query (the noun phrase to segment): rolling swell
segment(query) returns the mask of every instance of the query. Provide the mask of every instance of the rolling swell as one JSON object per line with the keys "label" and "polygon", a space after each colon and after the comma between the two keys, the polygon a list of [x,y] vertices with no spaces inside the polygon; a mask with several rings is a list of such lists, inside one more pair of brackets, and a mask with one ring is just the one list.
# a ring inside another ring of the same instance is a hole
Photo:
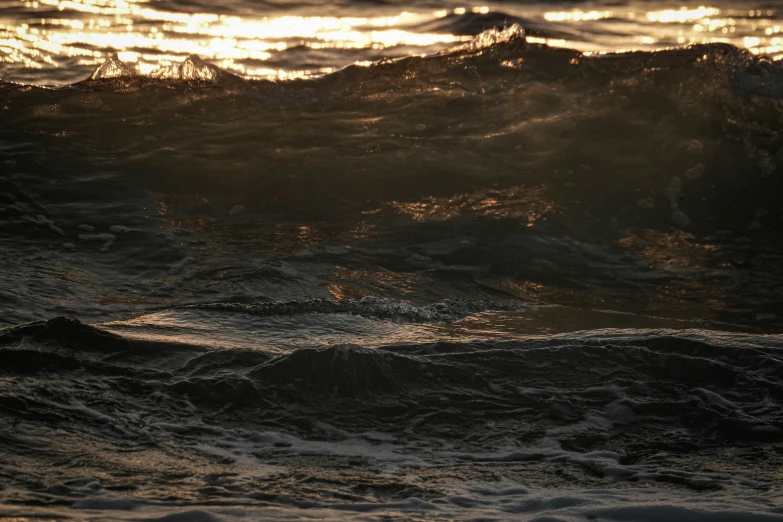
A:
{"label": "rolling swell", "polygon": [[[635,487],[667,487],[668,495],[707,491],[721,498],[742,489],[747,505],[730,504],[745,515],[761,508],[753,500],[775,494],[781,457],[777,444],[783,431],[783,372],[779,336],[649,330],[581,332],[508,341],[472,341],[390,345],[378,350],[351,345],[299,349],[280,355],[245,349],[230,350],[126,339],[71,319],[60,318],[0,330],[0,377],[12,385],[0,388],[0,445],[13,455],[0,468],[0,480],[7,484],[4,508],[16,513],[45,514],[54,509],[91,509],[105,518],[129,509],[138,519],[151,508],[186,518],[203,517],[239,502],[244,513],[253,509],[335,509],[349,512],[385,509],[441,512],[448,505],[473,510],[500,504],[502,514],[559,509],[597,503],[576,493],[553,499],[551,493],[538,500],[534,489],[490,486],[491,499],[475,489],[454,491],[446,486],[456,473],[492,477],[501,469],[513,481],[602,491],[611,483],[615,503],[621,494],[638,498]],[[411,485],[389,476],[386,465],[429,477]],[[727,508],[719,501],[688,513],[701,517]],[[342,494],[325,499],[321,483]],[[295,467],[298,478],[292,484],[286,469]],[[196,505],[200,511],[181,511],[206,496]]]}
{"label": "rolling swell", "polygon": [[[17,318],[24,321],[68,312],[87,317],[98,309],[78,303],[107,299],[120,311],[136,312],[175,302],[200,302],[207,287],[212,301],[267,301],[378,295],[425,305],[447,298],[504,302],[529,300],[665,315],[684,308],[695,317],[777,329],[780,322],[781,209],[777,196],[781,191],[780,65],[726,45],[708,45],[668,51],[594,56],[527,43],[519,25],[482,32],[472,41],[434,55],[350,67],[318,79],[277,82],[246,80],[193,57],[153,76],[141,76],[113,56],[88,80],[57,90],[3,83],[0,94],[9,125],[0,131],[9,151],[0,188],[0,228],[20,246],[4,267],[41,291],[6,290],[9,302],[33,301],[32,309]],[[117,282],[105,298],[65,281],[92,276]],[[35,278],[20,267],[31,260],[51,278]],[[65,249],[61,259],[40,257],[39,246]],[[64,305],[49,296],[68,295]]]}
{"label": "rolling swell", "polygon": [[[77,379],[87,385],[105,383],[89,394],[106,395],[99,389],[107,385],[115,407],[128,408],[156,388],[192,401],[204,415],[212,416],[264,409],[260,423],[289,421],[297,424],[317,410],[319,419],[358,430],[376,430],[395,433],[402,428],[423,435],[469,440],[487,437],[499,441],[510,434],[531,444],[542,437],[554,437],[562,443],[583,450],[663,442],[675,429],[683,431],[676,438],[681,444],[778,439],[783,429],[783,366],[777,341],[732,333],[730,344],[717,342],[699,332],[676,334],[660,331],[639,331],[634,335],[588,333],[510,341],[485,341],[386,346],[377,350],[348,345],[316,349],[305,348],[275,357],[253,350],[209,350],[177,344],[128,341],[73,320],[58,319],[6,329],[0,335],[5,375],[35,375],[57,370],[60,379]],[[483,425],[485,415],[506,427],[496,432]],[[65,394],[53,400],[63,405],[76,398]],[[155,415],[166,415],[157,405]]]}
{"label": "rolling swell", "polygon": [[[594,216],[610,203],[635,225],[687,227],[706,235],[716,227],[737,229],[736,218],[716,212],[728,189],[742,176],[758,177],[745,201],[749,213],[774,205],[763,196],[780,178],[768,174],[776,169],[781,142],[772,129],[781,115],[776,107],[783,75],[779,66],[725,45],[698,46],[683,50],[598,57],[526,44],[520,27],[482,32],[473,42],[435,56],[376,63],[370,67],[353,66],[318,80],[273,83],[246,81],[194,57],[154,78],[138,76],[113,56],[89,80],[65,89],[46,90],[5,84],[3,92],[12,121],[47,134],[45,108],[51,109],[52,131],[64,127],[74,152],[85,146],[98,158],[116,146],[128,166],[112,165],[120,177],[143,177],[146,187],[178,194],[211,192],[215,205],[238,203],[262,213],[326,216],[373,210],[385,202],[407,202],[466,193],[545,185],[546,211],[581,218],[587,208]],[[701,154],[718,151],[717,130],[730,156],[706,163]],[[457,146],[488,141],[479,159],[461,153]],[[621,173],[610,149],[622,136],[625,150]],[[640,220],[637,195],[650,193],[651,210]],[[611,183],[604,191],[567,190],[568,185]],[[324,154],[332,149],[339,153],[322,177]],[[201,125],[218,126],[207,137],[193,131]],[[367,118],[380,120],[357,137],[356,133]],[[706,198],[679,199],[690,191],[711,196]],[[89,131],[73,128],[81,119],[90,121]],[[326,124],[337,124],[336,135],[324,135]],[[739,172],[719,168],[721,161],[729,161]],[[403,151],[412,170],[400,170]],[[559,148],[569,149],[569,159],[554,155]],[[111,141],[100,136],[101,129],[112,129]],[[232,157],[230,172],[216,170]],[[657,150],[667,150],[672,158],[655,157]],[[326,198],[331,204],[316,203],[316,197]],[[155,171],[155,178],[146,178],[144,171]],[[137,133],[155,130],[139,140]],[[712,192],[702,185],[718,183]]]}

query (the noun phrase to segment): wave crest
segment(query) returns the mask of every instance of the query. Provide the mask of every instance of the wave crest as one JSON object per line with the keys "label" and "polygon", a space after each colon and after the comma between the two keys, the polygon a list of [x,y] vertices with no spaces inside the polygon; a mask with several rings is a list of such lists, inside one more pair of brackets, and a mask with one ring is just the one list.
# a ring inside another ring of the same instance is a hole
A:
{"label": "wave crest", "polygon": [[525,30],[521,25],[515,23],[510,25],[499,28],[491,28],[483,31],[474,37],[471,41],[459,46],[454,47],[444,52],[448,53],[461,52],[473,52],[483,50],[500,45],[512,46],[519,50],[526,45]]}
{"label": "wave crest", "polygon": [[[189,55],[180,63],[161,67],[151,73],[148,77],[153,79],[205,83],[223,83],[227,81],[243,81],[240,77],[214,65],[207,62],[197,55]],[[143,76],[129,64],[122,61],[115,52],[111,52],[105,62],[98,66],[88,80],[96,81],[139,77]]]}

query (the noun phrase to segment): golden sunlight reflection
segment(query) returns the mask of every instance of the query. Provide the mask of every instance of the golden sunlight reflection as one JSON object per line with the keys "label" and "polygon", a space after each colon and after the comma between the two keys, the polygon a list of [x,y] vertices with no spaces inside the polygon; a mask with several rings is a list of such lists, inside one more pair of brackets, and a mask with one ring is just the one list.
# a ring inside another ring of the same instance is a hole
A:
{"label": "golden sunlight reflection", "polygon": [[[404,27],[433,19],[433,13],[416,13],[403,12],[388,16],[348,17],[326,16],[286,16],[253,18],[205,13],[187,13],[158,10],[144,0],[38,0],[22,2],[29,11],[28,22],[19,24],[0,23],[0,62],[19,64],[29,68],[56,67],[64,58],[75,58],[78,65],[98,65],[112,52],[116,51],[122,60],[134,64],[140,72],[145,74],[194,54],[234,72],[251,77],[283,78],[315,76],[333,71],[334,67],[329,65],[310,67],[296,71],[263,66],[275,53],[298,47],[315,50],[363,49],[382,50],[398,46],[441,48],[468,38],[446,33],[417,32]],[[52,8],[56,8],[62,18],[52,18]],[[47,16],[34,17],[39,12]]]}
{"label": "golden sunlight reflection", "polygon": [[[144,74],[180,61],[189,55],[196,55],[228,70],[249,77],[280,79],[310,77],[326,74],[351,63],[368,64],[382,57],[432,53],[472,39],[451,24],[452,17],[469,17],[498,12],[535,21],[543,32],[528,36],[529,42],[599,53],[658,49],[700,43],[726,42],[778,59],[783,51],[783,23],[771,9],[728,9],[705,5],[662,9],[637,3],[614,4],[608,9],[553,9],[545,3],[497,7],[474,5],[435,10],[352,7],[343,14],[334,5],[324,12],[269,10],[254,15],[180,11],[162,1],[136,0],[3,0],[0,4],[0,78],[14,80],[14,72],[67,70],[73,66],[96,66],[113,51]],[[549,27],[558,37],[545,36]],[[57,72],[42,77],[58,79]]]}
{"label": "golden sunlight reflection", "polygon": [[[662,49],[686,45],[713,43],[730,43],[756,54],[767,54],[779,60],[781,39],[774,36],[780,31],[781,24],[775,21],[779,13],[771,10],[754,10],[724,9],[708,6],[670,8],[658,10],[639,10],[637,5],[631,4],[625,5],[619,4],[610,10],[600,11],[550,11],[543,14],[545,20],[556,23],[588,25],[592,22],[604,23],[607,32],[612,32],[609,36],[583,42],[538,37],[533,41],[559,47],[570,47],[589,52],[615,52]],[[590,25],[590,29],[598,29],[599,25]]]}
{"label": "golden sunlight reflection", "polygon": [[612,17],[612,11],[598,11],[584,12],[577,10],[569,12],[549,12],[545,13],[544,18],[548,21],[560,22],[565,21],[595,20]]}

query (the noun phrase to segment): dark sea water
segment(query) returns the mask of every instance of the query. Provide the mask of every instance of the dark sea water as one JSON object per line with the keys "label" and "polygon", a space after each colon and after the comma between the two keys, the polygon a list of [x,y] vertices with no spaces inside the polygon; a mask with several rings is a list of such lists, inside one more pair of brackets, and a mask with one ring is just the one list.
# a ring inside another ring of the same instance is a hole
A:
{"label": "dark sea water", "polygon": [[192,521],[277,520],[783,521],[783,61],[783,2],[719,0],[712,4],[617,1],[457,3],[450,0],[400,1],[0,0],[0,520]]}

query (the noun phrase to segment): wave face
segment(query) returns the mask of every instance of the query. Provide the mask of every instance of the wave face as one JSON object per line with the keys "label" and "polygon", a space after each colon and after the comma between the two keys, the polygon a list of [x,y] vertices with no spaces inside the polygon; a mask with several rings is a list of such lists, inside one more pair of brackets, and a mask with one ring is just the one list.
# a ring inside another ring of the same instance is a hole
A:
{"label": "wave face", "polygon": [[378,60],[307,79],[266,80],[190,52],[150,70],[112,53],[91,73],[58,88],[0,81],[0,496],[0,517],[27,519],[214,521],[245,519],[426,520],[782,520],[783,361],[783,207],[781,203],[783,156],[783,69],[779,62],[730,45],[714,43],[660,51],[596,55],[536,43],[567,34],[568,23],[546,25],[522,9],[515,17],[451,7],[443,16],[416,20],[416,34],[457,34],[428,55]]}
{"label": "wave face", "polygon": [[519,26],[481,33],[475,40],[435,55],[350,67],[317,80],[281,82],[255,81],[239,77],[195,57],[154,76],[140,75],[114,55],[88,80],[57,90],[3,83],[0,94],[6,126],[0,131],[5,153],[0,227],[15,245],[0,262],[16,283],[3,290],[14,311],[2,319],[11,323],[69,313],[85,317],[206,301],[240,302],[376,296],[424,304],[446,299],[534,301],[780,329],[781,279],[781,102],[783,75],[780,65],[722,44],[668,51],[594,57],[530,44]]}

